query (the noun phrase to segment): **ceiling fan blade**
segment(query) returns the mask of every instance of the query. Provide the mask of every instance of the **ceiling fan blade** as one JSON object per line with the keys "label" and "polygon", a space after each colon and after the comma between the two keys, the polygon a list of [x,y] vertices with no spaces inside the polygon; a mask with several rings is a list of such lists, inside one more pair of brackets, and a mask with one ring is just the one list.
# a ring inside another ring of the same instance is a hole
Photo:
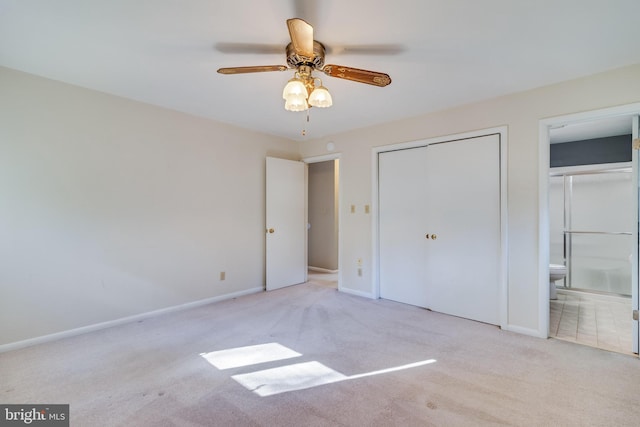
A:
{"label": "ceiling fan blade", "polygon": [[405,51],[405,49],[402,45],[396,44],[367,44],[363,45],[334,45],[327,48],[327,53],[333,55],[341,54],[342,55],[396,55]]}
{"label": "ceiling fan blade", "polygon": [[354,68],[331,64],[323,67],[322,71],[326,74],[330,76],[381,87],[387,86],[391,83],[391,79],[388,74],[377,72]]}
{"label": "ceiling fan blade", "polygon": [[214,48],[221,53],[244,54],[284,54],[285,50],[281,44],[270,44],[248,43],[232,43],[223,42],[214,44]]}
{"label": "ceiling fan blade", "polygon": [[311,59],[314,57],[313,40],[313,27],[304,20],[296,18],[286,20],[289,31],[293,47],[297,54]]}
{"label": "ceiling fan blade", "polygon": [[262,72],[279,71],[283,71],[288,70],[288,67],[283,65],[268,65],[266,66],[249,66],[239,67],[221,68],[217,70],[218,73],[223,74],[234,74],[251,73]]}

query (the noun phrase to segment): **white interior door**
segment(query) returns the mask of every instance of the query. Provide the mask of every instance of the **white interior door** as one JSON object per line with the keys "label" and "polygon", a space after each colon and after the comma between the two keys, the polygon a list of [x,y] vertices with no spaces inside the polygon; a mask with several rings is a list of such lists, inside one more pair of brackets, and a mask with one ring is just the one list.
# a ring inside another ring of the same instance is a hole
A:
{"label": "white interior door", "polygon": [[500,155],[498,134],[469,139],[430,145],[426,168],[429,172],[427,187],[429,202],[427,230],[433,237],[425,242],[429,249],[427,262],[429,289],[432,296],[428,308],[437,311],[497,325],[500,321],[500,258],[501,254],[500,237]]}
{"label": "white interior door", "polygon": [[426,168],[428,147],[423,147],[379,153],[378,159],[379,175],[379,259],[380,295],[383,298],[427,308],[429,300],[424,269],[426,256],[425,234],[428,230],[424,226],[424,214],[429,203],[425,183],[428,178]]}
{"label": "white interior door", "polygon": [[307,254],[306,181],[306,163],[277,158],[267,157],[266,162],[266,290],[272,290],[305,282],[307,278]]}
{"label": "white interior door", "polygon": [[381,297],[492,324],[500,324],[501,221],[500,216],[500,140],[497,134],[379,154],[379,272]]}

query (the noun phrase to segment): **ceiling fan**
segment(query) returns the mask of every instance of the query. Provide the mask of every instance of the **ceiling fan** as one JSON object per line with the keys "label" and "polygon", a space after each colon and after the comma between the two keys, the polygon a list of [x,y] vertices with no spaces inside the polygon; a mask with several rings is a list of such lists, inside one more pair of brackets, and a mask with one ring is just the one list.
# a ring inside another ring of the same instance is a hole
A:
{"label": "ceiling fan", "polygon": [[[283,97],[285,101],[285,109],[291,111],[304,111],[311,107],[328,107],[332,105],[332,98],[320,79],[312,75],[313,71],[319,71],[329,76],[381,87],[387,86],[392,82],[389,74],[332,64],[325,65],[325,46],[314,39],[313,27],[300,17],[286,20],[291,41],[286,47],[287,65],[244,66],[240,67],[221,68],[216,71],[222,74],[233,74],[295,70],[294,77],[288,82],[283,91]],[[317,79],[320,85],[315,84]]]}

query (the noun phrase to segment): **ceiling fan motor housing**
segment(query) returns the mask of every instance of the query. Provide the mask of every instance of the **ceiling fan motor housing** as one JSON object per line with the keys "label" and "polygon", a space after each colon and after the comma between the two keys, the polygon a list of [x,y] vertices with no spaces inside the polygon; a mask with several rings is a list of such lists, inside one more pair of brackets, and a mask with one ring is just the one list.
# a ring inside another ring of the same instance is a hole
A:
{"label": "ceiling fan motor housing", "polygon": [[293,44],[289,43],[286,48],[287,64],[292,68],[296,69],[301,66],[304,65],[308,66],[314,69],[321,70],[324,65],[325,55],[325,47],[321,43],[314,40],[313,43],[313,48],[314,56],[311,58],[301,55],[295,51]]}

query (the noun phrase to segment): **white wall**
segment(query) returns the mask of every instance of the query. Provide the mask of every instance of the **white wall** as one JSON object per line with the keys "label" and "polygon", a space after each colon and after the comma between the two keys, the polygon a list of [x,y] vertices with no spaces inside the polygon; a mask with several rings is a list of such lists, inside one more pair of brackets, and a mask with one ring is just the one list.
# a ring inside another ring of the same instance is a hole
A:
{"label": "white wall", "polygon": [[[7,344],[209,298],[261,289],[264,283],[264,195],[265,155],[298,159],[296,143],[38,77],[0,67],[0,345]],[[221,270],[226,272],[226,281],[219,280]]]}
{"label": "white wall", "polygon": [[[538,204],[539,143],[538,136],[539,123],[541,119],[577,112],[633,103],[640,101],[640,64],[616,70],[444,111],[420,115],[415,118],[358,130],[307,143],[301,147],[302,158],[326,154],[325,145],[329,139],[334,142],[336,149],[341,155],[341,190],[342,194],[341,219],[341,288],[347,291],[371,295],[375,294],[372,271],[372,219],[363,210],[364,204],[372,204],[372,148],[401,142],[418,140],[506,125],[508,129],[508,218],[508,323],[510,329],[545,337],[547,332],[541,330],[539,299],[538,250],[538,226],[541,213]],[[357,276],[357,258],[363,258],[364,273],[362,277]],[[350,214],[347,208],[352,204],[357,205],[356,213]]]}

